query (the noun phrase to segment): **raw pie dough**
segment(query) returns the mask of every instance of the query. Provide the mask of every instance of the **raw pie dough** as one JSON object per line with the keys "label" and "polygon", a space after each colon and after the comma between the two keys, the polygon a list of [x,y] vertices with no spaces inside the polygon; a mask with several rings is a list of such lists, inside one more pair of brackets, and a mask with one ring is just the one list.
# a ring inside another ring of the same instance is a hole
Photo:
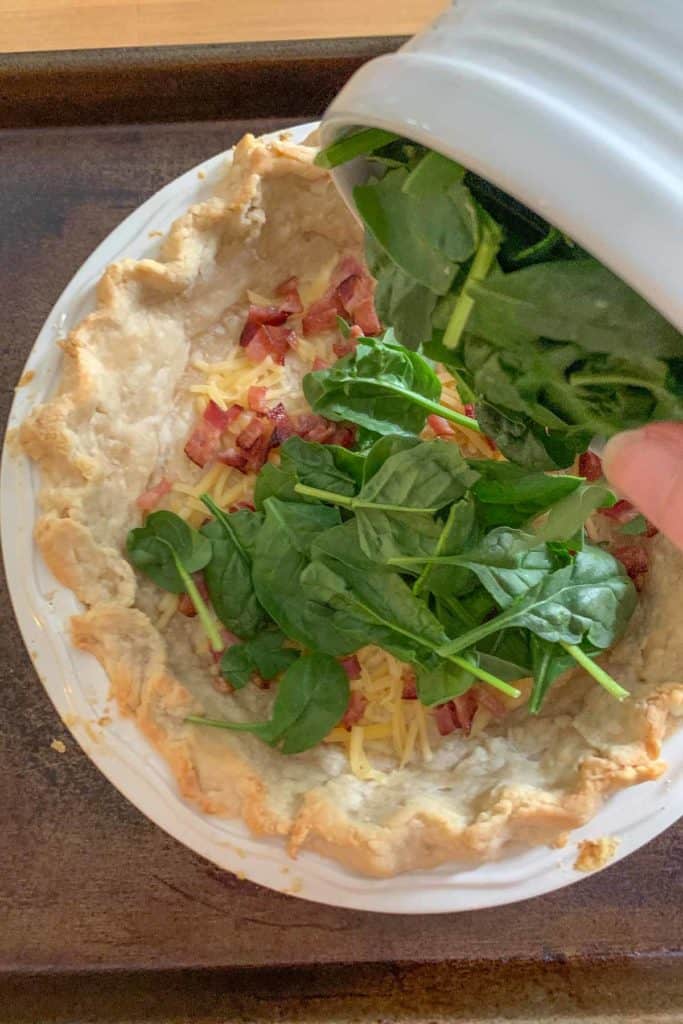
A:
{"label": "raw pie dough", "polygon": [[[283,141],[266,143],[247,136],[236,148],[224,180],[212,200],[192,208],[173,225],[157,259],[124,260],[109,267],[98,287],[98,307],[64,341],[64,371],[57,396],[34,411],[19,433],[24,449],[41,467],[40,515],[34,536],[57,580],[74,590],[87,609],[70,623],[74,645],[93,654],[107,670],[116,701],[168,760],[184,796],[212,815],[242,816],[255,833],[286,836],[292,855],[304,845],[368,875],[385,876],[451,861],[471,862],[497,857],[506,843],[545,844],[590,818],[610,790],[657,778],[666,768],[658,757],[669,719],[683,713],[683,675],[683,559],[662,536],[649,541],[650,571],[628,634],[602,662],[633,696],[621,705],[578,672],[555,688],[537,719],[520,708],[468,738],[457,732],[440,739],[428,714],[431,761],[415,757],[401,769],[388,743],[367,746],[373,768],[363,780],[351,772],[345,747],[331,743],[294,757],[281,756],[253,737],[183,724],[188,712],[235,719],[266,716],[274,695],[251,685],[232,696],[217,692],[195,619],[159,615],[165,596],[147,580],[137,579],[123,553],[127,531],[142,519],[134,499],[162,475],[190,489],[203,474],[182,452],[197,414],[197,391],[207,379],[195,363],[216,363],[234,353],[248,306],[247,290],[269,297],[284,279],[296,274],[303,294],[313,295],[342,254],[362,255],[362,236],[326,173],[311,164],[315,149]],[[290,411],[306,409],[298,384],[317,351],[329,355],[331,339],[323,335],[288,357],[277,384]]]}

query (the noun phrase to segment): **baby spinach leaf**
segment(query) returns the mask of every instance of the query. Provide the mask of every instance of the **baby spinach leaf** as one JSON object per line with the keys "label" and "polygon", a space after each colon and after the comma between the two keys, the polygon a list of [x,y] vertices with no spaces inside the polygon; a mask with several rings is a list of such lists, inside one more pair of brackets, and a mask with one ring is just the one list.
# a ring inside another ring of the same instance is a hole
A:
{"label": "baby spinach leaf", "polygon": [[176,514],[169,511],[162,510],[149,514],[144,526],[130,531],[127,538],[127,549],[132,563],[163,589],[176,593],[186,592],[190,597],[213,650],[219,652],[223,645],[214,621],[199,592],[191,574],[205,568],[212,557],[212,547],[210,541],[195,530]]}
{"label": "baby spinach leaf", "polygon": [[645,517],[639,514],[632,521],[627,523],[622,526],[620,532],[626,535],[642,535],[646,533],[648,529],[648,522]]}
{"label": "baby spinach leaf", "polygon": [[389,434],[378,439],[366,451],[361,484],[366,484],[382,467],[391,456],[407,451],[423,443],[418,437],[395,434]]}
{"label": "baby spinach leaf", "polygon": [[361,338],[354,352],[327,369],[308,373],[303,380],[304,395],[314,411],[336,421],[349,421],[380,435],[391,433],[417,435],[423,428],[428,414],[435,413],[460,424],[473,427],[474,421],[439,404],[441,386],[438,377],[427,361],[416,352],[412,352],[386,338],[382,340]]}
{"label": "baby spinach leaf", "polygon": [[471,489],[479,505],[479,512],[486,526],[503,525],[513,527],[522,525],[575,491],[582,484],[582,478],[568,475],[551,475],[544,473],[530,473],[524,468],[511,463],[488,460],[470,460],[469,466],[481,475]]}
{"label": "baby spinach leaf", "polygon": [[[470,231],[464,194],[441,192],[434,200],[439,206],[440,218],[425,215],[425,203],[416,200],[403,189],[410,176],[407,169],[395,168],[387,171],[382,178],[354,188],[353,197],[357,210],[367,229],[400,269],[437,294],[442,295],[449,290],[461,261],[473,252],[474,244]],[[454,247],[467,255],[454,259],[448,254]],[[453,238],[449,245],[449,233]]]}
{"label": "baby spinach leaf", "polygon": [[298,482],[298,478],[294,465],[290,464],[285,468],[268,462],[261,469],[256,479],[254,489],[254,502],[256,509],[263,512],[267,498],[273,497],[282,501],[302,503],[301,502],[316,504],[318,499],[297,494],[295,488]]}
{"label": "baby spinach leaf", "polygon": [[551,429],[536,423],[531,416],[493,405],[490,401],[480,401],[476,403],[477,420],[483,433],[492,438],[507,459],[531,471],[551,470],[570,466],[581,452],[586,450],[591,440],[590,431],[572,436],[564,429]]}
{"label": "baby spinach leaf", "polygon": [[354,495],[361,484],[365,459],[363,455],[338,446],[305,441],[296,436],[288,439],[281,448],[281,468],[286,473],[293,473],[300,483],[346,495]]}
{"label": "baby spinach leaf", "polygon": [[[430,707],[442,704],[465,693],[476,681],[474,676],[466,668],[447,662],[442,662],[432,669],[420,665],[416,666],[416,686],[419,699],[423,705]],[[470,659],[464,656],[465,662]],[[476,665],[474,659],[471,664]]]}
{"label": "baby spinach leaf", "polygon": [[294,754],[302,752],[318,744],[341,719],[348,705],[350,691],[348,677],[341,665],[330,656],[316,652],[298,658],[287,670],[280,681],[270,721],[264,722],[231,722],[188,715],[186,722],[229,730],[250,732],[271,745],[278,746],[282,754]]}
{"label": "baby spinach leaf", "polygon": [[606,484],[584,482],[577,489],[551,507],[547,517],[534,533],[535,543],[547,543],[559,541],[568,541],[576,535],[591,514],[600,508],[615,505],[616,495]]}
{"label": "baby spinach leaf", "polygon": [[532,659],[530,647],[530,640],[533,635],[522,629],[507,629],[483,639],[477,649],[477,655],[480,666],[484,668],[505,680],[513,682],[532,675]]}
{"label": "baby spinach leaf", "polygon": [[429,556],[435,552],[443,528],[430,514],[416,514],[412,512],[386,512],[372,508],[365,509],[361,508],[356,511],[356,521],[360,546],[364,555],[373,562],[386,566],[394,559],[404,556]]}
{"label": "baby spinach leaf", "polygon": [[211,557],[211,545],[204,537],[173,512],[162,510],[149,514],[144,526],[130,530],[127,539],[127,548],[132,564],[163,589],[175,593],[186,592],[186,575],[204,569]]}
{"label": "baby spinach leaf", "polygon": [[264,680],[271,680],[278,674],[286,670],[301,654],[298,650],[285,646],[286,638],[278,629],[265,629],[257,636],[243,644],[236,644],[226,649],[222,657],[220,666],[222,675],[236,688],[243,688],[256,673]]}
{"label": "baby spinach leaf", "polygon": [[[425,564],[413,586],[413,592],[417,595],[428,592],[438,596],[449,598],[461,595],[472,588],[474,578],[469,570],[461,566],[445,565],[435,561],[443,556],[461,554],[465,548],[473,546],[478,532],[475,516],[475,506],[472,497],[468,495],[451,506],[447,519],[442,525],[438,541],[432,552],[434,558]],[[404,549],[394,557],[399,559],[410,555],[408,550]]]}
{"label": "baby spinach leaf", "polygon": [[333,143],[318,152],[315,158],[316,165],[325,168],[330,169],[363,155],[375,152],[400,138],[393,133],[382,129],[372,128],[365,128],[340,137]]}
{"label": "baby spinach leaf", "polygon": [[681,353],[681,337],[679,332],[631,288],[593,258],[576,260],[554,261],[534,265],[506,275],[499,272],[473,288],[477,302],[469,329],[474,333],[494,339],[513,330],[517,336],[539,337],[576,342],[588,352],[603,352],[639,357],[646,338],[648,355],[659,358],[678,357]]}
{"label": "baby spinach leaf", "polygon": [[381,322],[393,325],[397,341],[410,349],[416,349],[432,335],[432,317],[437,301],[437,295],[398,267],[375,241],[372,235],[367,233],[365,243],[366,261],[369,269],[377,281],[374,299],[376,310]]}
{"label": "baby spinach leaf", "polygon": [[245,510],[227,515],[205,494],[201,499],[214,518],[202,527],[201,534],[211,542],[211,558],[204,571],[204,577],[214,610],[221,621],[229,630],[241,637],[251,637],[265,625],[267,618],[256,596],[251,575],[251,555],[247,550],[248,546],[253,553],[258,533],[262,527],[262,515]]}
{"label": "baby spinach leaf", "polygon": [[[563,643],[574,646],[586,642],[599,651],[611,646],[623,631],[637,603],[635,590],[620,564],[607,552],[599,548],[587,547],[578,553],[572,564],[546,574],[526,591],[519,592],[524,582],[524,574],[520,573],[515,581],[508,575],[506,582],[514,582],[509,588],[499,585],[501,580],[491,577],[496,590],[496,599],[504,608],[500,615],[463,634],[439,650],[442,656],[475,646],[485,637],[504,628],[521,627],[552,643]],[[529,554],[538,554],[537,548]]]}
{"label": "baby spinach leaf", "polygon": [[532,634],[530,645],[532,659],[533,679],[533,685],[529,703],[529,709],[532,714],[538,714],[548,692],[552,685],[558,677],[570,668],[575,666],[574,659],[558,644],[551,643],[537,636]]}
{"label": "baby spinach leaf", "polygon": [[348,613],[341,614],[327,604],[315,588],[303,585],[302,576],[311,559],[311,548],[316,538],[341,523],[338,510],[324,505],[311,505],[282,502],[274,497],[265,501],[266,519],[257,542],[252,571],[255,590],[260,602],[285,635],[309,648],[320,650],[335,656],[346,655],[369,643],[367,624]]}

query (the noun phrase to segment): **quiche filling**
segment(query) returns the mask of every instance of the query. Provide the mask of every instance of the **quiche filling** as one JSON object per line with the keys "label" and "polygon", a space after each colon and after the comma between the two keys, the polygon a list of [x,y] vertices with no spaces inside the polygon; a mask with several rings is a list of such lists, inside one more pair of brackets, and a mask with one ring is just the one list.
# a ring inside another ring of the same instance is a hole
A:
{"label": "quiche filling", "polygon": [[[184,794],[210,813],[243,817],[256,833],[288,836],[292,854],[305,845],[367,874],[386,875],[445,862],[495,857],[509,841],[547,842],[588,819],[611,789],[658,777],[660,741],[683,704],[683,647],[675,622],[683,591],[681,557],[631,506],[612,493],[588,444],[599,421],[606,431],[616,414],[596,392],[617,369],[580,350],[587,337],[593,352],[619,319],[613,310],[597,324],[588,312],[568,341],[525,277],[524,303],[540,302],[541,341],[529,340],[528,314],[522,337],[537,359],[517,378],[488,336],[504,326],[511,279],[535,266],[557,268],[571,243],[554,236],[528,256],[528,238],[505,239],[476,188],[466,189],[461,172],[398,140],[378,152],[380,194],[359,196],[368,237],[343,206],[314,146],[244,138],[214,197],[176,221],[157,258],[112,265],[99,287],[97,309],[65,340],[65,371],[59,392],[24,423],[20,440],[41,468],[41,514],[35,536],[48,565],[86,606],[70,623],[75,646],[96,656],[108,672],[115,700],[166,758]],[[627,384],[618,402],[626,417],[674,415],[664,389],[652,385],[647,399]],[[446,231],[420,206],[432,249],[428,255],[404,196],[417,199],[428,179]],[[385,233],[378,208],[400,217],[414,250]],[[643,316],[664,352],[668,330],[627,298],[632,322]],[[550,381],[549,360],[566,382],[543,398],[535,373]],[[582,274],[589,260],[570,252]]]}

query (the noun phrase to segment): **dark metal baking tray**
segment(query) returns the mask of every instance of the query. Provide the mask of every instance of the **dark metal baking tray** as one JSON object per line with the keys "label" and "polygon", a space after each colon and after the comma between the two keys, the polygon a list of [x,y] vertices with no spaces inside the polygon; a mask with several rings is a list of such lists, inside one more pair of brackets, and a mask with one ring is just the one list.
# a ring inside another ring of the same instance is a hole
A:
{"label": "dark metal baking tray", "polygon": [[[0,623],[3,663],[0,714],[0,1020],[15,1021],[391,1021],[679,1021],[683,1019],[681,865],[683,858],[683,829],[673,828],[627,860],[564,891],[516,905],[474,913],[418,917],[387,916],[322,907],[267,891],[216,869],[152,825],[101,776],[63,728],[32,669],[3,590]],[[115,225],[160,186],[204,158],[231,145],[245,130],[264,131],[315,118],[359,63],[400,43],[398,38],[323,42],[26,55],[0,58],[0,293],[2,297],[1,395],[3,423],[22,364],[51,305],[82,261]],[[67,745],[63,755],[49,747],[55,737]]]}

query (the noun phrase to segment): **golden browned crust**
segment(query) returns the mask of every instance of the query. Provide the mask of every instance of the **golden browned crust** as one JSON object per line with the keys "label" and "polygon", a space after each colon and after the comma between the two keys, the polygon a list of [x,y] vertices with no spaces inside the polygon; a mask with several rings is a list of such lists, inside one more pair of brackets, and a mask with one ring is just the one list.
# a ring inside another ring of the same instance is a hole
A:
{"label": "golden browned crust", "polygon": [[586,873],[598,870],[606,866],[614,856],[619,846],[619,839],[614,837],[604,837],[594,840],[588,839],[580,841],[578,845],[579,852],[574,863],[574,869]]}
{"label": "golden browned crust", "polygon": [[98,307],[64,342],[64,371],[59,394],[35,411],[21,429],[21,445],[40,464],[42,485],[36,540],[55,577],[75,591],[88,609],[72,620],[73,644],[96,657],[107,672],[120,710],[131,717],[173,768],[181,793],[208,813],[242,817],[256,834],[287,836],[292,856],[305,847],[369,875],[383,876],[451,861],[474,862],[499,856],[508,843],[551,843],[590,819],[610,791],[661,775],[660,746],[670,723],[683,712],[683,641],[678,623],[683,597],[683,560],[662,537],[651,542],[651,571],[630,632],[603,662],[634,694],[620,706],[578,672],[552,693],[541,715],[532,720],[522,707],[468,739],[456,734],[442,741],[431,764],[400,767],[387,752],[381,779],[362,782],[350,772],[344,754],[327,746],[286,760],[253,737],[187,725],[188,712],[253,717],[273,698],[261,693],[216,694],[203,655],[193,650],[190,625],[179,616],[161,633],[154,623],[158,595],[146,585],[138,586],[123,551],[126,532],[140,521],[134,498],[162,474],[195,482],[182,451],[193,413],[187,386],[193,379],[189,359],[194,353],[214,357],[236,342],[242,320],[233,314],[248,287],[267,295],[276,283],[340,252],[360,252],[360,232],[307,147],[261,143],[248,136],[236,149],[233,168],[215,198],[189,211],[172,227],[158,260],[124,261],[109,268],[98,287]]}

